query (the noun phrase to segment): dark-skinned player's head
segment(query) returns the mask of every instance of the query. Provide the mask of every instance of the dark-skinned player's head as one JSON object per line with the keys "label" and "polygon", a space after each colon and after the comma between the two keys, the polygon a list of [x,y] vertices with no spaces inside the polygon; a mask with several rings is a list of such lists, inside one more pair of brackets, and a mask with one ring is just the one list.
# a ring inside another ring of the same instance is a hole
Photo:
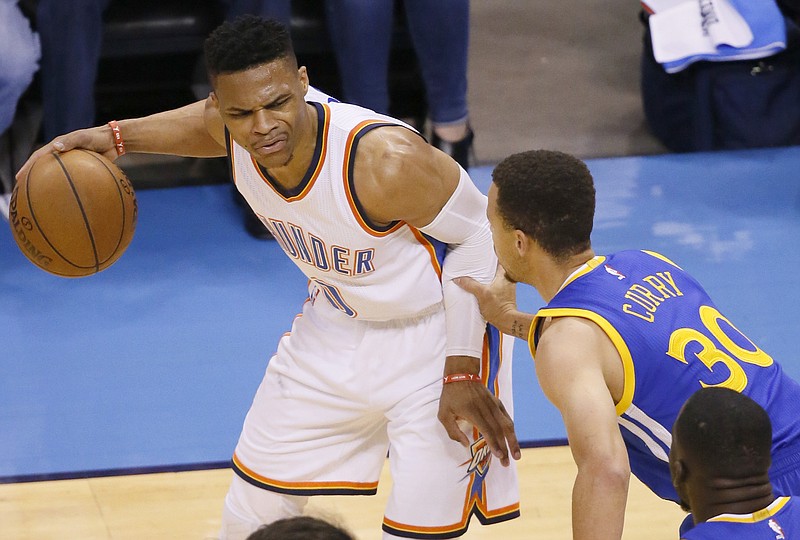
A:
{"label": "dark-skinned player's head", "polygon": [[765,477],[771,464],[772,429],[770,420],[764,409],[752,399],[736,391],[720,387],[708,387],[698,391],[687,400],[680,412],[673,427],[673,439],[670,454],[670,466],[673,482],[685,506],[689,506],[688,485],[695,481],[698,485],[713,486],[720,480],[733,481],[744,479]]}
{"label": "dark-skinned player's head", "polygon": [[318,518],[307,516],[299,516],[279,520],[267,525],[263,526],[248,536],[247,540],[355,540],[352,536],[344,530],[328,522]]}
{"label": "dark-skinned player's head", "polygon": [[265,19],[252,15],[242,15],[231,21],[226,21],[214,30],[205,41],[204,46],[207,72],[212,82],[218,74],[240,72],[279,59],[288,59],[297,65],[289,31],[285,25],[275,20]]}
{"label": "dark-skinned player's head", "polygon": [[508,227],[520,230],[529,236],[546,252],[559,261],[589,249],[595,209],[595,190],[592,176],[586,164],[578,158],[562,152],[546,150],[534,150],[514,154],[501,161],[494,170],[492,176],[497,192],[497,211]]}

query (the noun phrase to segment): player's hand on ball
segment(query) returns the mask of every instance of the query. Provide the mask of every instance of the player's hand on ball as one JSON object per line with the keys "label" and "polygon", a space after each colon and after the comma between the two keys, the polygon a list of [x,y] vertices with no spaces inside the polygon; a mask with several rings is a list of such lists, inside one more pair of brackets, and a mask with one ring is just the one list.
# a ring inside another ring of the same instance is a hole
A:
{"label": "player's hand on ball", "polygon": [[113,134],[109,125],[95,127],[75,131],[57,137],[34,152],[17,172],[16,177],[17,183],[26,176],[31,167],[40,157],[56,152],[60,153],[76,148],[80,148],[92,151],[102,155],[110,161],[116,160],[118,156],[115,148]]}
{"label": "player's hand on ball", "polygon": [[39,157],[16,184],[9,203],[9,223],[14,239],[22,252],[34,265],[54,275],[65,277],[81,277],[95,274],[111,266],[125,251],[133,238],[137,219],[138,207],[133,187],[119,167],[99,154],[81,148],[60,153],[50,152]]}

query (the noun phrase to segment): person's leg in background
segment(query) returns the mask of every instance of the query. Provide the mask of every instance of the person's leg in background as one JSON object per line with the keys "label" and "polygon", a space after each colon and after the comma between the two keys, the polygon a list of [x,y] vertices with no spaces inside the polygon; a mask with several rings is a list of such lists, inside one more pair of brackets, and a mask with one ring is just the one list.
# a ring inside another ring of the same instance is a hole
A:
{"label": "person's leg in background", "polygon": [[22,13],[17,5],[17,0],[0,0],[0,49],[4,52],[0,57],[0,133],[4,132],[11,126],[19,99],[30,85],[37,70],[40,53],[40,47],[38,38],[31,28],[30,22]]}
{"label": "person's leg in background", "polygon": [[17,0],[0,0],[0,49],[3,53],[0,58],[0,193],[10,193],[13,186],[13,177],[15,172],[11,155],[12,142],[8,130],[12,125],[17,109],[18,102],[30,85],[37,70],[40,53],[39,39],[32,29],[30,22],[23,14],[18,5]]}
{"label": "person's leg in background", "polygon": [[308,497],[284,495],[266,490],[248,483],[238,476],[233,475],[230,487],[225,499],[220,534],[220,540],[244,540],[262,525],[272,523],[277,520],[301,515],[308,501]]}
{"label": "person's leg in background", "polygon": [[76,0],[68,2],[61,0],[39,0],[37,12],[37,29],[40,35],[42,47],[41,75],[44,116],[43,120],[44,138],[48,140],[67,132],[92,126],[95,122],[95,96],[94,92],[103,35],[103,23],[102,16],[110,0]]}
{"label": "person's leg in background", "polygon": [[466,169],[474,135],[469,125],[467,98],[467,78],[469,35],[469,0],[439,0],[432,2],[425,0],[404,0],[409,30],[417,55],[425,85],[429,108],[429,115],[432,125],[432,144],[450,155]]}
{"label": "person's leg in background", "polygon": [[389,101],[388,74],[393,20],[394,0],[327,0],[327,21],[333,47],[339,69],[342,91],[341,99],[345,102],[357,104],[383,114],[389,114]]}
{"label": "person's leg in background", "polygon": [[222,0],[223,7],[227,19],[232,19],[240,15],[247,14],[257,15],[266,18],[275,19],[289,26],[291,18],[291,0]]}
{"label": "person's leg in background", "polygon": [[[421,69],[429,107],[432,126],[432,144],[451,155],[466,169],[472,145],[473,135],[468,122],[467,97],[467,70],[469,35],[469,0],[404,0],[409,30]],[[386,114],[389,108],[388,72],[389,66],[394,6],[394,0],[327,0],[328,25],[338,62],[343,92],[343,101],[358,104]]]}

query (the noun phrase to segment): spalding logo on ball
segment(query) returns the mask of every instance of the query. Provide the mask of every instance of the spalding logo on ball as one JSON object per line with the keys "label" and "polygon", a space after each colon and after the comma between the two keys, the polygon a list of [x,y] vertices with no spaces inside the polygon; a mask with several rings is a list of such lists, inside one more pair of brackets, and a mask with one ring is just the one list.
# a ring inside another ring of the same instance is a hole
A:
{"label": "spalding logo on ball", "polygon": [[95,274],[111,266],[124,252],[133,238],[137,217],[137,202],[132,186],[121,170],[113,163],[98,153],[77,149],[61,153],[53,153],[43,156],[35,162],[25,178],[21,179],[14,188],[9,207],[9,221],[16,243],[28,259],[40,268],[52,274],[65,277],[81,277]]}

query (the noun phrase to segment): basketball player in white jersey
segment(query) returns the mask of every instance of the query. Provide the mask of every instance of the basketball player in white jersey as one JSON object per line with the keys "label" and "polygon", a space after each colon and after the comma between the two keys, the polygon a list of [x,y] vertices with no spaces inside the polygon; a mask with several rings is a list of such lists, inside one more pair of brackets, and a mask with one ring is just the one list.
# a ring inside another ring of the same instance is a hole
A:
{"label": "basketball player in white jersey", "polygon": [[310,84],[304,67],[298,68],[286,28],[274,22],[247,16],[221,25],[206,41],[206,58],[214,91],[207,100],[171,111],[66,134],[36,152],[18,174],[25,175],[32,162],[46,152],[84,147],[113,159],[126,151],[209,157],[229,154],[235,186],[309,280],[309,296],[289,333],[281,339],[248,414],[233,457],[234,477],[224,505],[221,538],[243,539],[261,524],[300,514],[310,494],[373,494],[388,451],[393,486],[383,521],[383,538],[455,538],[465,533],[473,514],[485,525],[519,516],[515,466],[520,453],[511,418],[510,341],[483,321],[474,298],[451,282],[453,277],[468,275],[484,283],[491,281],[496,265],[486,216],[486,200],[458,164],[399,121],[356,106],[327,101],[324,95],[305,101]]}

